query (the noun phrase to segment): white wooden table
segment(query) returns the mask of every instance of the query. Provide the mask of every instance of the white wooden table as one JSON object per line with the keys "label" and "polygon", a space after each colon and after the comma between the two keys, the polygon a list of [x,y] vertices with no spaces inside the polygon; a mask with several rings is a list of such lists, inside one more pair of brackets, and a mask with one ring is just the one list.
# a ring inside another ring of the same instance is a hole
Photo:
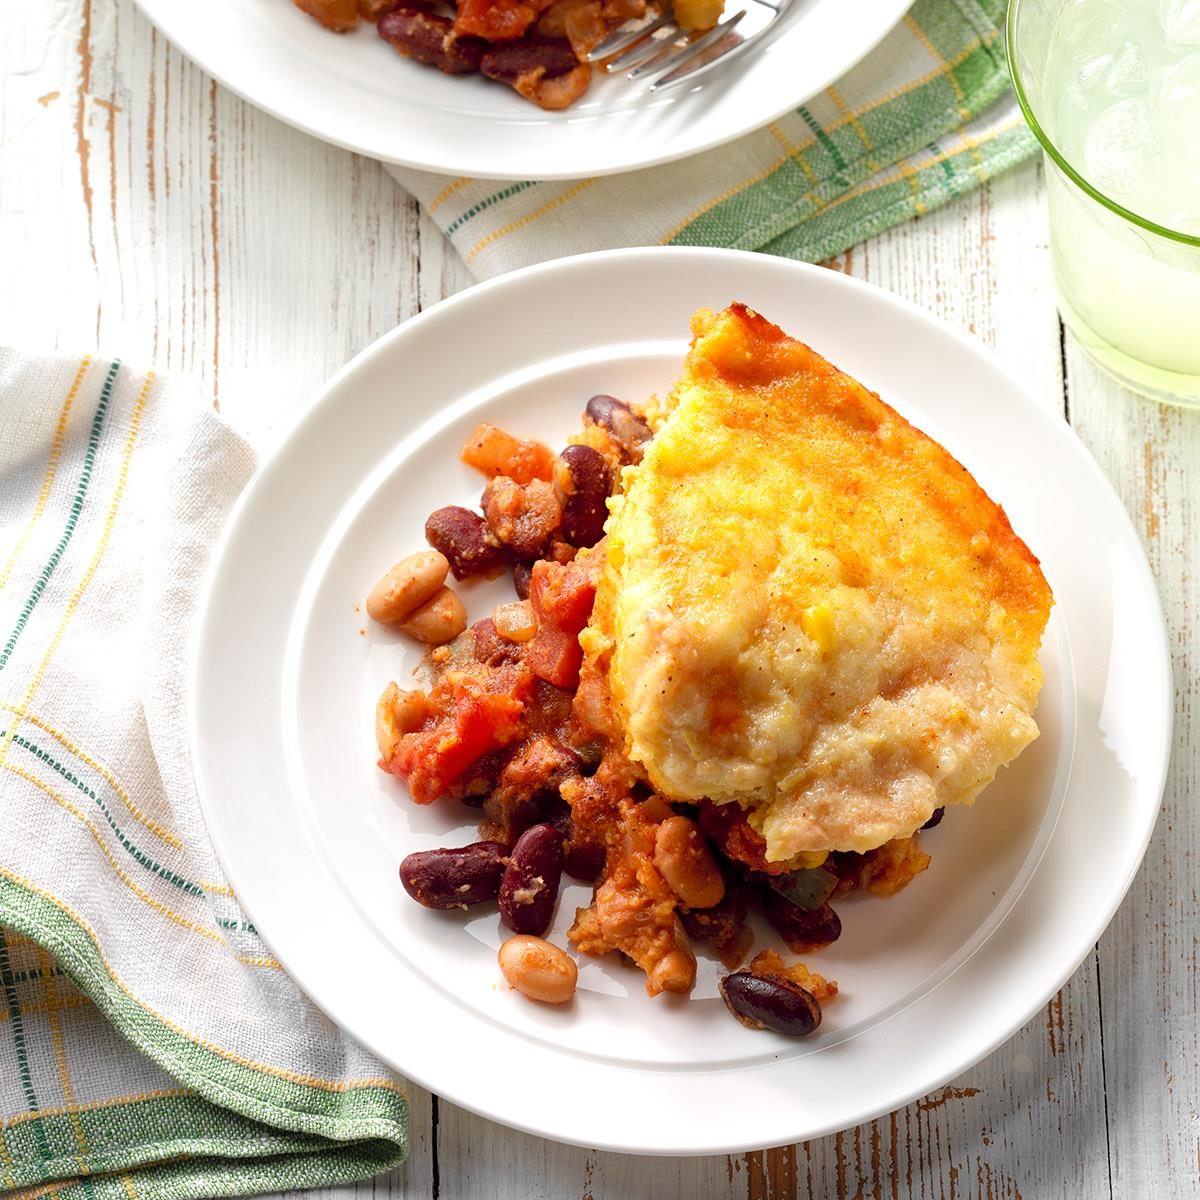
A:
{"label": "white wooden table", "polygon": [[[1063,335],[1053,305],[1040,168],[1030,164],[949,208],[859,246],[831,266],[907,296],[992,345],[1037,398],[1069,419],[1115,484],[1145,540],[1170,624],[1176,675],[1176,738],[1163,815],[1142,871],[1109,931],[1064,990],[1012,1041],[952,1085],[888,1117],[821,1141],[739,1157],[652,1160],[566,1148],[500,1128],[413,1088],[413,1154],[396,1173],[328,1196],[491,1198],[629,1197],[870,1198],[1137,1200],[1200,1196],[1200,1070],[1198,1060],[1197,768],[1200,757],[1200,416],[1151,406],[1109,383]],[[125,0],[9,0],[0,13],[0,339],[26,348],[92,349],[194,376],[229,420],[266,452],[329,373],[396,323],[471,282],[438,233],[376,163],[313,141],[238,101],[173,51]]]}

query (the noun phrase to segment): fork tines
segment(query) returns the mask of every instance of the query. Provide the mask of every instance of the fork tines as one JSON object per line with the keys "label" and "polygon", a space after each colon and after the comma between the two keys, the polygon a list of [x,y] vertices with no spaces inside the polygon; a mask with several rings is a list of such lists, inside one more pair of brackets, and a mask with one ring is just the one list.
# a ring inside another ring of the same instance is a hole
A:
{"label": "fork tines", "polygon": [[[669,10],[652,19],[619,29],[595,47],[587,57],[588,62],[603,63],[608,74],[625,72],[630,80],[649,80],[651,91],[658,91],[696,78],[745,49],[774,23],[787,6],[789,0],[747,0],[708,31],[688,33],[682,30]],[[742,24],[752,12],[756,19]]]}

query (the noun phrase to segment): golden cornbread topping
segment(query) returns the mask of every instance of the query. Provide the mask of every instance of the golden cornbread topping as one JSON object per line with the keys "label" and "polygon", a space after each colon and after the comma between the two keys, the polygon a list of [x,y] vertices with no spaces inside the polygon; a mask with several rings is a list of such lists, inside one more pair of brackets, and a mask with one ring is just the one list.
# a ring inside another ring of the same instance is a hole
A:
{"label": "golden cornbread topping", "polygon": [[1035,559],[963,465],[861,385],[751,311],[736,305],[719,314],[699,312],[685,370],[667,402],[669,414],[611,504],[605,562],[590,625],[580,637],[590,668],[605,671],[626,755],[667,800],[738,802],[766,841],[766,860],[782,863],[805,851],[866,851],[919,829],[939,807],[969,802],[1038,735],[1032,715],[1043,678],[1036,655],[1053,600]]}

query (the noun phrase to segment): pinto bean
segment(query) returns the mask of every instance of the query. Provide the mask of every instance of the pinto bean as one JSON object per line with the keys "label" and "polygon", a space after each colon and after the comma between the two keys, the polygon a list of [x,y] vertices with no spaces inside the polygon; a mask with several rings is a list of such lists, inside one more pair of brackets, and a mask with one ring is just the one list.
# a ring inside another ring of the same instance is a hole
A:
{"label": "pinto bean", "polygon": [[708,908],[719,903],[724,895],[724,880],[702,833],[692,821],[681,815],[673,815],[658,825],[655,838],[654,864],[668,884],[683,903],[692,908]]}
{"label": "pinto bean", "polygon": [[695,983],[696,971],[696,960],[686,932],[680,919],[676,916],[673,923],[672,945],[647,972],[647,989],[652,996],[662,992],[684,995],[690,992]]}
{"label": "pinto bean", "polygon": [[499,904],[501,919],[505,926],[519,934],[543,935],[551,923],[560,883],[563,858],[562,838],[560,832],[550,824],[539,824],[527,829],[518,839],[513,847],[500,885]]}
{"label": "pinto bean", "polygon": [[506,864],[507,849],[501,844],[493,841],[481,841],[461,848],[428,850],[409,854],[400,864],[400,878],[405,889],[412,898],[425,907],[443,910],[462,909],[495,899],[498,894]]}
{"label": "pinto bean", "polygon": [[726,976],[719,981],[719,989],[726,1005],[735,1018],[749,1029],[768,1029],[787,1036],[806,1036],[819,1027],[822,1015],[819,1002],[808,991],[789,980],[776,976],[765,978],[747,971],[739,971]]}
{"label": "pinto bean", "polygon": [[505,556],[501,548],[489,538],[486,524],[480,515],[460,506],[446,506],[431,513],[425,524],[425,536],[430,545],[444,556],[455,579],[460,580],[497,571],[505,563]]}
{"label": "pinto bean", "polygon": [[509,939],[499,948],[498,957],[500,968],[507,982],[520,993],[533,1000],[550,1004],[564,1004],[572,998],[576,989],[578,972],[575,962],[565,951],[535,936],[519,935]]}
{"label": "pinto bean", "polygon": [[575,444],[564,448],[556,464],[553,478],[555,493],[561,506],[561,525],[566,540],[577,547],[589,548],[601,539],[608,513],[606,502],[613,485],[612,471],[601,453],[587,445]]}
{"label": "pinto bean", "polygon": [[572,70],[561,75],[543,77],[537,72],[519,79],[512,85],[517,92],[543,109],[549,111],[560,111],[569,107],[586,92],[592,79],[593,69],[589,63],[581,63]]}
{"label": "pinto bean", "polygon": [[449,568],[449,563],[443,555],[434,550],[415,553],[395,564],[376,584],[366,600],[367,613],[373,619],[382,623],[399,623],[405,621],[412,613],[436,594],[443,585]]}
{"label": "pinto bean", "polygon": [[376,739],[381,758],[386,763],[394,756],[400,737],[419,728],[425,718],[427,707],[425,694],[420,691],[402,691],[394,681],[387,685],[376,706]]}
{"label": "pinto bean", "polygon": [[402,6],[384,14],[378,21],[377,28],[381,36],[401,54],[435,67],[448,74],[472,73],[478,70],[487,44],[478,38],[456,36],[453,32],[453,22],[448,18]]}
{"label": "pinto bean", "polygon": [[449,587],[443,586],[428,600],[413,612],[399,627],[401,631],[427,645],[442,645],[454,639],[466,628],[467,616],[461,600]]}

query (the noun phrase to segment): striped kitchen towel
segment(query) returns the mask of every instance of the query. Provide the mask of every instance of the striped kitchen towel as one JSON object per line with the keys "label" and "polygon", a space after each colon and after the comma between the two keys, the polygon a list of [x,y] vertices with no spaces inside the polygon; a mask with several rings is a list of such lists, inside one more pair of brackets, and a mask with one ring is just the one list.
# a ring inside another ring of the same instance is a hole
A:
{"label": "striped kitchen towel", "polygon": [[312,1007],[273,959],[225,880],[206,834],[192,781],[185,711],[187,642],[209,553],[227,511],[254,468],[249,448],[195,398],[113,361],[29,358],[0,349],[0,877],[0,1191],[73,1200],[212,1197],[337,1184],[375,1174],[403,1160],[407,1145],[406,1100],[396,1079]]}
{"label": "striped kitchen towel", "polygon": [[903,220],[927,212],[1031,155],[1036,147],[1009,92],[1001,26],[1007,0],[917,0],[911,11],[876,49],[838,83],[793,112],[734,143],[677,162],[622,175],[561,182],[508,182],[439,176],[398,167],[387,168],[421,203],[478,278],[488,278],[534,262],[585,251],[635,245],[704,245],[760,251],[817,262]]}

